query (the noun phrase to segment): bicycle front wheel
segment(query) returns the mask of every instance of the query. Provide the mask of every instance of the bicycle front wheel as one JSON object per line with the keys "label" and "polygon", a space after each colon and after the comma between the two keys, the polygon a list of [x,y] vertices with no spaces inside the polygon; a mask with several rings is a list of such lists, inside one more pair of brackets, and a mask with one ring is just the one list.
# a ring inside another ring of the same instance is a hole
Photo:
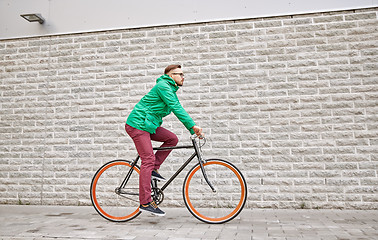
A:
{"label": "bicycle front wheel", "polygon": [[214,187],[217,192],[213,192],[207,183],[201,170],[200,164],[195,165],[188,173],[184,182],[183,189],[183,196],[186,206],[192,215],[203,222],[210,223],[225,223],[235,218],[242,210],[245,204],[247,197],[247,187],[246,182],[241,172],[233,165],[225,160],[216,159],[212,159],[203,164],[208,179]]}
{"label": "bicycle front wheel", "polygon": [[[94,176],[91,184],[90,193],[92,203],[97,212],[103,217],[108,220],[118,222],[122,222],[130,220],[136,217],[140,214],[139,207],[139,175],[140,171],[138,166],[134,166],[133,169],[130,161],[122,160],[117,160],[106,163],[98,170]],[[131,170],[133,170],[125,187],[121,188],[120,187],[126,176]]]}

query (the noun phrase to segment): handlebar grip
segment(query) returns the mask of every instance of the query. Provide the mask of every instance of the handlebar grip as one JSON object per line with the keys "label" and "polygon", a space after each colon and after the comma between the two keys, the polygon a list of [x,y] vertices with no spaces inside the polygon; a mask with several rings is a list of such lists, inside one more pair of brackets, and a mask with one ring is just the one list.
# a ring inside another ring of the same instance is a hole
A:
{"label": "handlebar grip", "polygon": [[205,136],[203,134],[199,136],[198,136],[195,134],[193,134],[193,136],[192,134],[190,138],[193,140],[197,138],[204,139],[205,139]]}

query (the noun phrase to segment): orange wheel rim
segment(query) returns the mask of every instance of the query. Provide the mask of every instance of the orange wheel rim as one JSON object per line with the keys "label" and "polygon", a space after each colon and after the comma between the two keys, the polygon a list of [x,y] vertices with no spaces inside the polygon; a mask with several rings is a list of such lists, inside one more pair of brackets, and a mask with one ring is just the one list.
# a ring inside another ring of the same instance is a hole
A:
{"label": "orange wheel rim", "polygon": [[207,217],[198,212],[194,207],[191,202],[189,196],[189,190],[188,192],[189,184],[186,184],[190,182],[193,176],[200,168],[200,166],[197,166],[191,173],[188,177],[186,182],[185,189],[185,196],[187,200],[187,205],[188,203],[189,207],[196,215],[205,220],[213,222],[220,222],[228,219],[232,217],[236,213],[237,213],[242,206],[244,201],[245,195],[245,186],[243,180],[241,176],[235,169],[231,167],[227,164],[223,162],[217,161],[213,161],[215,162],[208,162],[204,164],[204,166],[209,165],[215,164],[219,164],[224,166],[233,171],[236,175],[240,183],[241,189],[241,197],[239,202],[235,209],[230,213],[227,215],[223,217],[215,218]]}
{"label": "orange wheel rim", "polygon": [[[135,211],[128,215],[121,217],[113,216],[104,211],[98,203],[97,198],[95,194],[95,190],[97,185],[98,180],[105,170],[116,165],[125,165],[130,167],[131,169],[131,165],[129,163],[125,162],[115,162],[108,165],[99,171],[96,175],[96,177],[93,182],[93,186],[91,190],[94,203],[94,204],[99,211],[105,216],[111,219],[120,221],[125,220],[133,216],[139,212],[139,208],[138,207]],[[138,172],[139,175],[140,171],[138,168],[134,167],[134,170]]]}

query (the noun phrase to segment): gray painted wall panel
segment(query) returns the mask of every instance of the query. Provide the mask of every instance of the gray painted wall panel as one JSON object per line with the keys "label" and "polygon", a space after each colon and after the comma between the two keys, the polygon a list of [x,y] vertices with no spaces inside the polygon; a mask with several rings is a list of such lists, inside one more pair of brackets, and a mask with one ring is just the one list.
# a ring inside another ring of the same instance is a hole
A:
{"label": "gray painted wall panel", "polygon": [[[207,0],[176,1],[170,0],[161,1],[141,0],[137,1],[109,0],[96,1],[90,0],[0,0],[0,39],[20,38],[24,37],[86,32],[154,26],[203,22],[273,16],[287,15],[307,13],[373,7],[378,6],[378,0],[320,0],[316,1],[304,0],[273,0],[257,1],[235,0],[231,1]],[[26,13],[41,13],[46,20],[45,24],[29,23],[19,16]]]}

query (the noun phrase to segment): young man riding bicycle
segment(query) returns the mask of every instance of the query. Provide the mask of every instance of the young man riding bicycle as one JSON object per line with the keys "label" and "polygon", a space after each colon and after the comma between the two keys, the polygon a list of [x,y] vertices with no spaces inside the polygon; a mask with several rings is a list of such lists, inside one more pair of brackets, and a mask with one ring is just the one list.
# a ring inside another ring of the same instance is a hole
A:
{"label": "young man riding bicycle", "polygon": [[198,136],[202,135],[202,128],[196,125],[192,119],[182,106],[179,101],[176,93],[179,87],[183,86],[184,79],[184,75],[180,65],[170,65],[165,68],[164,74],[156,80],[156,85],[137,103],[127,119],[125,130],[131,138],[132,138],[142,162],[140,169],[139,192],[140,210],[148,212],[160,216],[166,215],[152,200],[151,195],[151,179],[156,179],[160,181],[166,181],[157,171],[171,151],[158,151],[154,154],[151,140],[164,143],[160,147],[169,147],[176,146],[178,142],[178,138],[175,134],[161,126],[164,117],[173,112],[176,116],[192,134],[196,134]]}

